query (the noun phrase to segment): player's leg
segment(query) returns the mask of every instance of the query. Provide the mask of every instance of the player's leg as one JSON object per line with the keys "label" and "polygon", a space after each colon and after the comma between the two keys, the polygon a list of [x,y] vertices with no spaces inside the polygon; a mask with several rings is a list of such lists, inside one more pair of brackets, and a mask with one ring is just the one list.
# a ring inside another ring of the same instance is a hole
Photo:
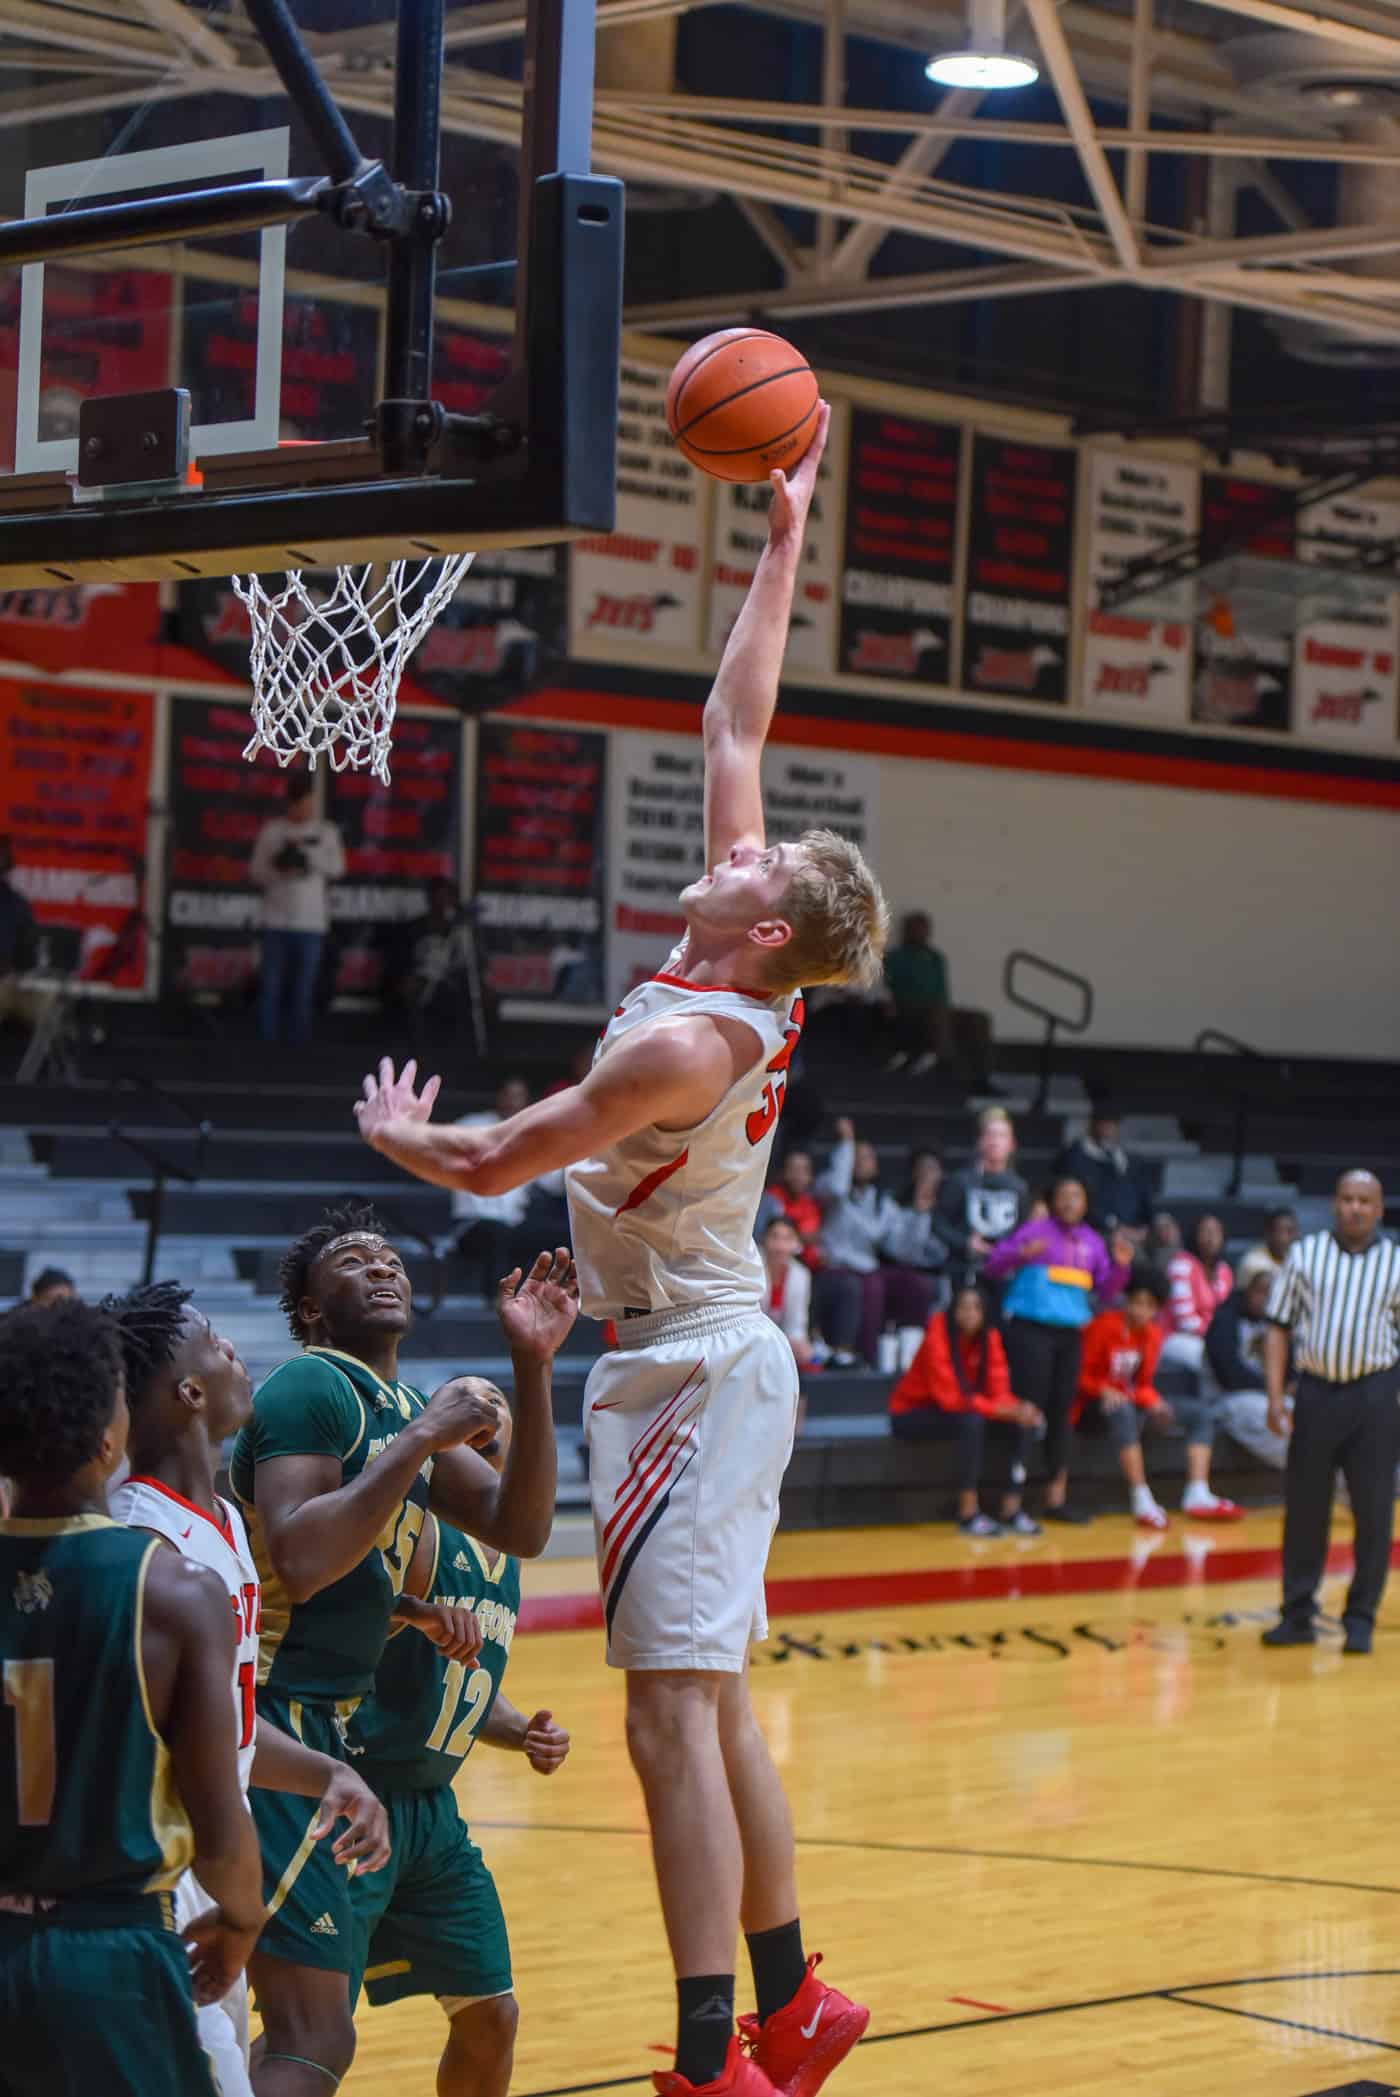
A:
{"label": "player's leg", "polygon": [[518,2023],[518,2005],[512,1992],[469,2003],[451,2005],[448,2040],[440,2061],[437,2079],[437,2097],[507,2097],[513,2068],[515,2040]]}
{"label": "player's leg", "polygon": [[[313,1832],[320,1822],[319,1802],[257,1788],[248,1795],[262,1853],[267,1919],[248,1971],[262,2024],[262,2037],[253,2049],[252,2082],[255,2097],[327,2097],[347,2072],[356,2049],[350,1993],[356,1938],[348,1872],[334,1862],[329,1843],[316,1841]],[[277,1698],[264,1691],[259,1694],[258,1711],[312,1748],[343,1760],[340,1735],[332,1710]]]}

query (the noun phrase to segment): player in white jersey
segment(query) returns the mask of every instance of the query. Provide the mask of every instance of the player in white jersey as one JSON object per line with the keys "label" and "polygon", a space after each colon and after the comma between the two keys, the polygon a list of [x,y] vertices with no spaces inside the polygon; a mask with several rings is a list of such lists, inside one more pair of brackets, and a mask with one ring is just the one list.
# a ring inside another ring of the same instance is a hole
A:
{"label": "player in white jersey", "polygon": [[[355,1772],[256,1719],[255,1698],[262,1594],[240,1511],[214,1491],[216,1452],[250,1415],[252,1393],[247,1371],[230,1343],[218,1337],[178,1284],[161,1282],[104,1302],[120,1331],[129,1409],[131,1473],[108,1497],[114,1518],[153,1533],[218,1576],[228,1592],[236,1626],[236,1654],[231,1686],[231,1721],[236,1729],[240,1783],[322,1799],[321,1836],[343,1817],[349,1824],[333,1845],[336,1857],[352,1868],[379,1869],[389,1856],[385,1810]],[[242,1976],[226,1997],[197,2011],[200,2039],[212,2063],[221,2097],[250,2097],[247,1987]],[[213,1904],[189,1872],[176,1888],[176,1924],[182,1928]]]}
{"label": "player in white jersey", "polygon": [[[654,2078],[657,2091],[735,2097],[812,2097],[863,2031],[869,2013],[821,1983],[802,1951],[790,1820],[782,1788],[749,1704],[748,1641],[764,1635],[763,1573],[794,1428],[797,1382],[790,1346],[762,1310],[763,1274],[752,1231],[802,1014],[802,986],[876,978],[888,920],[880,890],[856,847],[826,830],[767,846],[759,766],[776,701],[805,527],[827,429],[823,408],[817,440],[790,479],[775,472],[767,542],[704,711],[706,874],[682,893],[687,936],[659,974],[630,993],[612,1016],[587,1079],[485,1130],[431,1124],[438,1083],[384,1060],[357,1107],[362,1134],[374,1147],[431,1183],[492,1194],[565,1166],[584,1312],[616,1323],[618,1344],[595,1364],[585,1396],[591,1484],[610,1662],[627,1670],[627,1742],[646,1797],[656,1872],[678,1986],[677,2068]],[[759,2014],[743,2024],[747,2053],[733,2036],[733,1948],[740,1919],[748,1936]]]}

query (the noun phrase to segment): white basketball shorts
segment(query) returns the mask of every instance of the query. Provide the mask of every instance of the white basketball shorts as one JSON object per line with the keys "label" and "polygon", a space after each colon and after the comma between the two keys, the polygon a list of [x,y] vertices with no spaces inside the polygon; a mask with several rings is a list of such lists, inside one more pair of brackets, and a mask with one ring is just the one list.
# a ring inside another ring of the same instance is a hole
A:
{"label": "white basketball shorts", "polygon": [[798,1395],[797,1369],[786,1337],[762,1312],[718,1306],[691,1313],[663,1313],[619,1325],[619,1345],[596,1361],[587,1383],[584,1414],[608,1663],[626,1669],[743,1671],[750,1642],[767,1637],[763,1574],[779,1512],[779,1488],[792,1450]]}

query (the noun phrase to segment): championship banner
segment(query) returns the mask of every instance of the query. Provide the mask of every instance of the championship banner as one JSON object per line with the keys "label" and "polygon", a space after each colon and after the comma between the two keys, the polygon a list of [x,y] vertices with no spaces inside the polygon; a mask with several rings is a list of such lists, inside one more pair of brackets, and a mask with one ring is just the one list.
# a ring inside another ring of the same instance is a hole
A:
{"label": "championship banner", "polygon": [[[1316,592],[1302,599],[1293,655],[1293,727],[1300,738],[1356,748],[1394,746],[1397,730],[1397,657],[1400,653],[1400,593],[1391,559],[1389,577],[1382,570],[1372,579],[1349,576],[1342,588],[1330,589],[1324,572],[1319,573]],[[1361,552],[1400,542],[1400,503],[1373,498],[1363,490],[1309,505],[1298,514],[1297,557],[1320,567],[1347,562]]]}
{"label": "championship banner", "polygon": [[[1292,621],[1281,612],[1276,620],[1262,615],[1257,595],[1232,600],[1227,588],[1205,605],[1198,604],[1192,720],[1222,726],[1285,730],[1290,726],[1293,643]],[[1206,475],[1201,482],[1201,562],[1240,556],[1290,562],[1294,557],[1293,521],[1287,489],[1226,475]]]}
{"label": "championship banner", "polygon": [[701,477],[673,445],[665,422],[666,373],[651,367],[623,363],[620,382],[616,523],[612,534],[574,541],[570,554],[570,648],[617,659],[651,659],[659,651],[695,656],[701,649],[702,566],[704,535]]}
{"label": "championship banner", "polygon": [[[830,674],[835,665],[842,467],[847,418],[844,402],[833,403],[829,437],[809,515],[784,662],[787,672],[808,671]],[[757,484],[716,483],[712,495],[708,652],[717,664],[751,584],[756,563],[766,544],[771,488],[765,482]]]}
{"label": "championship banner", "polygon": [[565,658],[567,646],[567,567],[564,547],[553,545],[479,552],[450,601],[422,639],[409,662],[405,691],[428,694],[470,716],[502,707],[553,676]]}
{"label": "championship banner", "polygon": [[1155,602],[1152,613],[1132,603],[1109,612],[1098,608],[1103,585],[1116,580],[1125,567],[1169,543],[1191,537],[1198,529],[1199,481],[1194,468],[1137,453],[1093,450],[1089,455],[1087,476],[1089,607],[1086,616],[1080,681],[1086,711],[1152,723],[1185,723],[1191,696],[1194,590],[1190,581],[1175,585],[1166,603]]}
{"label": "championship banner", "polygon": [[[88,398],[163,388],[168,384],[172,277],[159,271],[104,268],[95,272],[49,264],[44,269],[43,328],[37,437],[45,442],[77,438],[79,406]],[[0,471],[13,471],[22,277],[11,270],[0,284]]]}
{"label": "championship banner", "polygon": [[386,786],[367,770],[331,771],[326,784],[324,814],[340,831],[347,862],[346,876],[329,891],[335,994],[378,997],[395,944],[395,929],[427,914],[430,882],[445,878],[458,883],[463,729],[456,717],[399,713],[394,726],[391,785]]}
{"label": "championship banner", "polygon": [[140,992],[147,988],[148,954],[145,919],[147,818],[153,743],[154,698],[148,693],[91,691],[68,685],[43,686],[0,681],[0,833],[10,837],[15,863],[12,883],[28,900],[41,929],[54,928],[48,963],[61,973],[73,969],[86,984]]}
{"label": "championship banner", "polygon": [[130,676],[158,676],[161,648],[159,584],[101,582],[0,590],[0,658],[44,673],[118,666]]}
{"label": "championship banner", "polygon": [[[659,969],[686,931],[679,893],[705,872],[702,745],[699,737],[626,731],[612,735],[609,831],[608,999],[611,1004]],[[771,743],[764,752],[762,775],[766,836],[771,843],[789,840],[814,827],[828,827],[860,844],[869,857],[878,853],[879,760]]]}
{"label": "championship banner", "polygon": [[970,692],[1062,703],[1067,699],[1075,503],[1076,452],[980,434],[973,439],[971,501],[965,587],[961,685]]}
{"label": "championship banner", "polygon": [[[362,436],[373,409],[378,357],[378,313],[374,307],[288,294],[284,308],[280,409],[282,439],[308,441]],[[241,290],[224,283],[189,279],[185,284],[181,383],[191,391],[193,423],[251,420],[254,410],[257,346],[258,299],[254,289]]]}
{"label": "championship banner", "polygon": [[949,685],[952,681],[952,616],[962,428],[918,421],[875,410],[857,409],[851,414],[842,589],[840,669],[911,683]]}
{"label": "championship banner", "polygon": [[474,915],[484,986],[493,997],[549,999],[563,1007],[602,1003],[607,736],[489,719],[479,723],[476,772]]}
{"label": "championship banner", "polygon": [[284,811],[287,797],[286,775],[266,751],[251,764],[241,755],[250,735],[247,705],[176,697],[171,700],[166,790],[167,817],[167,869],[162,959],[162,995],[184,998],[249,990],[258,972],[262,897],[249,878],[249,864],[259,829],[266,820]]}

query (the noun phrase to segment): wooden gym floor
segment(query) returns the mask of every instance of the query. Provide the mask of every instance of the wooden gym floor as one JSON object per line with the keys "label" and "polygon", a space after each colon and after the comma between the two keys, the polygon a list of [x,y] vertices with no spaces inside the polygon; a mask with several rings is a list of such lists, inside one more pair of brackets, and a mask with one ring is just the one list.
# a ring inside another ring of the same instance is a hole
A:
{"label": "wooden gym floor", "polygon": [[[1274,1617],[1279,1516],[1261,1512],[1234,1528],[1192,1535],[1183,1521],[1144,1547],[1122,1517],[1036,1543],[969,1544],[948,1527],[780,1537],[771,1566],[774,1640],[754,1659],[754,1696],[794,1801],[808,1946],[826,1952],[830,1978],[873,2006],[870,2036],[829,2087],[841,2097],[981,2093],[981,2097],[1380,2097],[1400,2086],[1400,1869],[1391,1782],[1400,1627],[1400,1586],[1393,1588],[1371,1660],[1343,1660],[1335,1627],[1313,1651],[1262,1651],[1257,1632]],[[673,2002],[636,1785],[623,1753],[621,1680],[602,1666],[600,1634],[580,1628],[518,1637],[507,1692],[526,1710],[549,1705],[575,1739],[564,1771],[544,1781],[515,1759],[478,1748],[463,1774],[463,1802],[500,1884],[513,1937],[522,2013],[514,2093],[643,2092],[671,2034]],[[365,2012],[346,2097],[432,2097],[441,2015],[427,2002]],[[563,1560],[526,1574],[537,1617],[588,1617],[587,1566]],[[1334,1561],[1345,1564],[1349,1524],[1338,1518]],[[1342,1584],[1334,1572],[1324,1602],[1336,1613]]]}

